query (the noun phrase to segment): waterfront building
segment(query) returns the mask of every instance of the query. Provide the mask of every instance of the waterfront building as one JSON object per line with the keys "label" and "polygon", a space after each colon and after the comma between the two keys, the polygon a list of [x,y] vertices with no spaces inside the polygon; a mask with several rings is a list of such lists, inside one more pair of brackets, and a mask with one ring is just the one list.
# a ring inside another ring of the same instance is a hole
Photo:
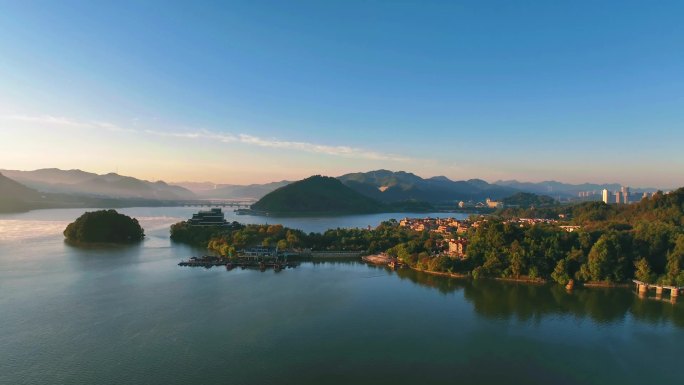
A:
{"label": "waterfront building", "polygon": [[193,226],[227,226],[228,222],[225,220],[225,216],[221,209],[222,208],[213,208],[208,211],[200,211],[192,216],[192,218],[188,220],[188,223]]}
{"label": "waterfront building", "polygon": [[503,203],[498,201],[490,200],[492,199],[488,198],[486,200],[486,204],[488,208],[501,208],[503,207]]}
{"label": "waterfront building", "polygon": [[453,239],[449,240],[448,245],[449,254],[453,256],[463,257],[466,253],[467,240],[463,238],[459,238],[457,239]]}

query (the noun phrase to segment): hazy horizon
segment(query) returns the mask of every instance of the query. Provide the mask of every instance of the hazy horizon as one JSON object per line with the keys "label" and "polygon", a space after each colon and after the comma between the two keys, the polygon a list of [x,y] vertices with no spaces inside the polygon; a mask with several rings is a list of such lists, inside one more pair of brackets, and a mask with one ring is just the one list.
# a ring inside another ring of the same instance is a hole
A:
{"label": "hazy horizon", "polygon": [[684,3],[613,1],[533,4],[429,1],[420,3],[234,2],[218,5],[159,2],[103,4],[77,1],[67,6],[50,2],[3,2],[0,11],[0,168],[25,170],[49,167],[118,173],[148,180],[185,181],[244,184],[300,179],[313,174],[335,175],[375,169],[404,170],[425,177],[441,175],[454,179],[587,182],[670,188],[684,185],[684,156],[680,155],[684,137],[684,63],[682,14]]}
{"label": "hazy horizon", "polygon": [[[161,181],[171,184],[194,184],[211,183],[217,185],[241,185],[262,184],[275,183],[285,181],[293,182],[299,180],[315,175],[320,175],[332,177],[339,177],[346,174],[328,174],[319,172],[290,179],[284,178],[255,182],[239,183],[228,180],[224,181],[220,179],[212,180],[170,180],[153,177],[147,177],[127,174],[118,170],[104,171],[100,172],[82,168],[63,169],[54,167],[42,167],[35,169],[12,169],[0,167],[0,174],[2,170],[21,171],[33,171],[51,169],[58,169],[64,171],[68,171],[77,170],[102,175],[113,173],[127,177],[131,177],[152,182]],[[505,179],[488,180],[483,178],[448,178],[454,181],[476,179],[484,180],[489,183],[515,181],[523,183],[557,182],[576,185],[585,184],[607,185],[611,184],[615,184],[627,186],[634,188],[656,188],[664,190],[676,189],[683,186],[645,185],[627,185],[618,181],[602,180],[588,180],[576,183],[558,179],[550,179],[534,181],[533,180]],[[407,170],[368,169],[354,171],[351,173],[365,173],[375,171],[384,170],[394,172],[402,172],[411,173],[424,179],[428,179],[434,177],[440,177],[445,175],[423,175]]]}

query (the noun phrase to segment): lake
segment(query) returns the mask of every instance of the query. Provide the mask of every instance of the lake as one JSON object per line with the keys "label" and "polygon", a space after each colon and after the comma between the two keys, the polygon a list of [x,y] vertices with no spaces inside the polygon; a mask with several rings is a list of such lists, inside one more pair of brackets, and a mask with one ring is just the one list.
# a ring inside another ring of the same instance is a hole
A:
{"label": "lake", "polygon": [[[180,260],[204,252],[169,242],[168,225],[189,217],[197,208],[131,208],[118,211],[137,217],[146,230],[147,240],[135,246],[78,248],[64,244],[61,231],[85,209],[44,210],[0,215],[0,384],[420,384],[443,383],[480,384],[603,384],[680,383],[682,375],[679,369],[684,343],[684,305],[639,298],[627,289],[576,289],[572,294],[555,285],[538,286],[498,282],[449,279],[403,270],[395,272],[354,262],[303,263],[299,267],[278,272],[267,271],[184,268],[176,265]],[[363,227],[408,214],[381,214],[323,218],[267,218],[229,214],[226,219],[249,223],[277,223],[315,232],[330,227]]]}

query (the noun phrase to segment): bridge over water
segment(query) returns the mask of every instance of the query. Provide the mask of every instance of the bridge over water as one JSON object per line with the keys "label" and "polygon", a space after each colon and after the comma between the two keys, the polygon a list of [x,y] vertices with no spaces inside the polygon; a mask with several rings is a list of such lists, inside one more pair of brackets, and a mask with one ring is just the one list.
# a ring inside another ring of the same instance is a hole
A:
{"label": "bridge over water", "polygon": [[249,201],[219,200],[189,200],[187,201],[179,201],[178,204],[182,206],[189,207],[224,207],[245,208],[249,208],[255,201]]}

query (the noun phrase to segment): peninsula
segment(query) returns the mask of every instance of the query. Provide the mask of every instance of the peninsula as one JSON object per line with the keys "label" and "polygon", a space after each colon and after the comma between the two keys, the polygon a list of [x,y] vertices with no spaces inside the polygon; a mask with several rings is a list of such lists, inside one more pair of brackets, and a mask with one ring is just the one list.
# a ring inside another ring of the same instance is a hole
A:
{"label": "peninsula", "polygon": [[538,209],[503,209],[490,216],[474,216],[466,220],[447,218],[421,218],[385,221],[375,228],[361,229],[331,229],[321,233],[307,233],[277,225],[264,225],[194,226],[189,222],[178,223],[171,228],[171,239],[204,247],[222,256],[233,257],[255,247],[266,247],[294,253],[305,249],[332,252],[356,252],[367,255],[382,253],[393,259],[394,265],[404,265],[424,272],[478,278],[483,277],[531,282],[555,281],[564,286],[572,282],[607,286],[626,283],[634,279],[647,283],[684,285],[684,188],[668,193],[656,193],[640,202],[628,205],[606,204],[602,202],[588,202],[572,205],[546,207]]}

